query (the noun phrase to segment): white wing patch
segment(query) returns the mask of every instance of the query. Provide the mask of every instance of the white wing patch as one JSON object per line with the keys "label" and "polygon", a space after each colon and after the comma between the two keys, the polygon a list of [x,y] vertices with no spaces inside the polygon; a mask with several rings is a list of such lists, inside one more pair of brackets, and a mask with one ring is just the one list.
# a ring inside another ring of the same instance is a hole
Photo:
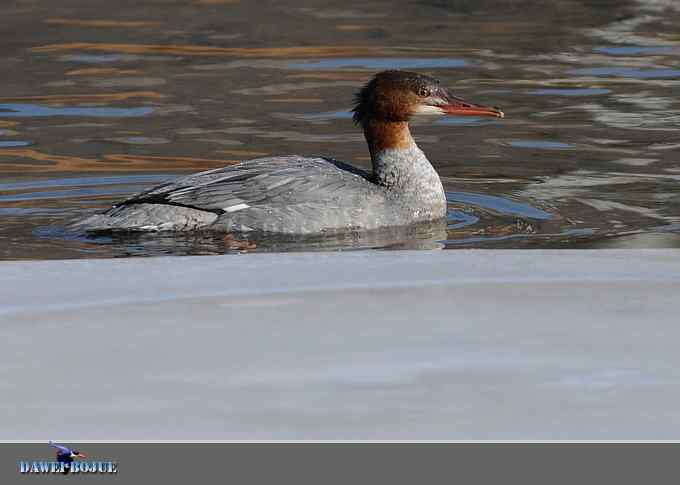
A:
{"label": "white wing patch", "polygon": [[230,213],[242,210],[251,207],[247,204],[245,203],[241,203],[239,204],[238,204],[223,208],[224,212]]}

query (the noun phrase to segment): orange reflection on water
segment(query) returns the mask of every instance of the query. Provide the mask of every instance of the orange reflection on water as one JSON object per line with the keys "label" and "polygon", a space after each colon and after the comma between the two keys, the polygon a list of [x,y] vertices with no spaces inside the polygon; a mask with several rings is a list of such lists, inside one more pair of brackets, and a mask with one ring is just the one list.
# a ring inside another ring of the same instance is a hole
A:
{"label": "orange reflection on water", "polygon": [[135,54],[166,54],[200,56],[224,56],[248,58],[289,58],[367,56],[380,55],[385,54],[386,49],[381,47],[363,46],[313,46],[291,47],[255,48],[231,47],[221,47],[197,45],[127,44],[101,43],[80,43],[67,43],[51,44],[30,48],[35,52],[49,53],[79,51],[109,52]]}
{"label": "orange reflection on water", "polygon": [[[172,168],[192,169],[199,168],[210,168],[236,164],[241,160],[225,159],[210,159],[191,157],[161,156],[147,155],[111,154],[107,154],[102,158],[107,161],[122,162],[128,164],[126,169],[132,168],[139,169],[165,170]],[[162,167],[156,166],[162,163]]]}
{"label": "orange reflection on water", "polygon": [[299,73],[286,75],[286,78],[305,79],[313,79],[336,80],[363,81],[368,81],[372,75],[364,73],[340,72],[311,72],[309,73]]}
{"label": "orange reflection on water", "polygon": [[232,4],[236,4],[240,3],[239,0],[195,0],[192,2],[194,5],[205,6],[221,5]]}
{"label": "orange reflection on water", "polygon": [[338,25],[336,26],[336,30],[341,31],[358,31],[369,30],[374,28],[376,27],[361,25],[349,25],[345,24],[347,25]]}
{"label": "orange reflection on water", "polygon": [[121,75],[131,75],[140,74],[141,71],[133,69],[105,68],[85,68],[81,69],[77,69],[65,72],[66,76],[98,76]]}
{"label": "orange reflection on water", "polygon": [[292,103],[318,103],[324,100],[320,98],[272,98],[264,100],[269,102]]}
{"label": "orange reflection on water", "polygon": [[0,103],[25,102],[40,102],[48,104],[88,102],[99,102],[122,101],[135,98],[143,98],[158,99],[167,97],[166,95],[151,91],[133,91],[129,92],[110,93],[92,94],[53,95],[47,95],[29,96],[0,98]]}
{"label": "orange reflection on water", "polygon": [[68,26],[90,27],[121,27],[132,28],[154,26],[158,26],[162,23],[158,21],[129,21],[107,20],[91,20],[75,19],[55,18],[51,18],[44,21],[49,24],[70,25]]}
{"label": "orange reflection on water", "polygon": [[37,150],[24,148],[12,149],[0,149],[0,158],[17,158],[52,163],[46,164],[38,164],[2,162],[3,172],[13,173],[24,172],[74,172],[86,171],[113,172],[137,170],[146,171],[190,170],[213,168],[239,163],[239,160],[227,159],[211,159],[188,157],[117,154],[108,154],[98,159],[58,155],[41,152]]}
{"label": "orange reflection on water", "polygon": [[228,155],[239,156],[250,156],[257,157],[270,155],[270,152],[255,151],[245,150],[219,150],[216,152]]}
{"label": "orange reflection on water", "polygon": [[14,172],[57,171],[61,170],[68,171],[79,170],[82,168],[89,169],[97,161],[89,159],[77,157],[46,154],[33,149],[19,148],[16,149],[9,148],[0,150],[0,158],[8,157],[13,158],[21,158],[44,162],[53,162],[53,164],[47,165],[42,164],[36,165],[32,165],[20,163],[12,163],[2,162],[3,172]]}
{"label": "orange reflection on water", "polygon": [[0,120],[0,128],[9,128],[14,127],[18,125],[18,122],[12,121],[10,121]]}

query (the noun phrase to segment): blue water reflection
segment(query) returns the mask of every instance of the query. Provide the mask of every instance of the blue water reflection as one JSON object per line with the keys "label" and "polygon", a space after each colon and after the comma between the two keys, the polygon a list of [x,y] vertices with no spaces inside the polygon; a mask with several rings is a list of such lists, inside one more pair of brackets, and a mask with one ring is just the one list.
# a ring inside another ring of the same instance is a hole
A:
{"label": "blue water reflection", "polygon": [[14,103],[10,104],[0,104],[0,116],[5,117],[39,117],[62,116],[87,117],[122,118],[129,117],[139,117],[151,114],[155,110],[151,107],[114,108],[112,107],[56,107],[32,104],[23,104]]}
{"label": "blue water reflection", "polygon": [[433,124],[437,125],[458,126],[473,126],[497,123],[499,120],[492,118],[486,118],[467,116],[448,116],[438,120]]}
{"label": "blue water reflection", "polygon": [[161,183],[169,179],[175,178],[175,176],[166,174],[159,175],[153,174],[147,175],[129,175],[90,177],[56,178],[43,180],[21,181],[5,183],[0,183],[0,191],[4,191],[30,189],[37,189],[51,187],[71,187],[108,185],[145,184]]}
{"label": "blue water reflection", "polygon": [[461,211],[455,210],[447,210],[447,227],[449,230],[456,229],[476,224],[480,219],[480,218],[472,214]]}
{"label": "blue water reflection", "polygon": [[16,147],[27,146],[32,144],[31,142],[25,141],[0,141],[0,148]]}
{"label": "blue water reflection", "polygon": [[566,143],[554,141],[536,140],[512,140],[506,143],[508,145],[515,148],[529,148],[534,149],[557,150],[562,150],[574,148],[574,146]]}
{"label": "blue water reflection", "polygon": [[552,214],[524,203],[516,202],[501,197],[465,192],[446,192],[447,201],[472,205],[484,208],[502,214],[519,216],[539,220],[549,220],[555,218]]}
{"label": "blue water reflection", "polygon": [[67,199],[79,197],[126,194],[131,194],[130,187],[117,187],[95,188],[85,187],[81,188],[67,190],[45,191],[5,195],[0,195],[0,202],[13,202],[48,199]]}
{"label": "blue water reflection", "polygon": [[680,48],[673,46],[608,46],[606,47],[600,47],[593,49],[596,52],[613,55],[641,55],[646,54],[650,55],[661,54],[665,54],[680,53]]}
{"label": "blue water reflection", "polygon": [[673,78],[680,77],[680,70],[668,68],[653,68],[647,69],[623,67],[601,67],[597,68],[587,68],[572,70],[568,73],[578,75],[601,76],[609,76],[642,79]]}

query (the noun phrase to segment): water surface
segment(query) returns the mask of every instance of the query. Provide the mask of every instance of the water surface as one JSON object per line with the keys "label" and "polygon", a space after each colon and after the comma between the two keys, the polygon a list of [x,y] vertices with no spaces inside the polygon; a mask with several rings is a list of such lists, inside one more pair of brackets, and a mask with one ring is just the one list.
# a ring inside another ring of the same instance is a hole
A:
{"label": "water surface", "polygon": [[[643,1],[519,0],[359,2],[334,0],[270,2],[144,0],[133,2],[23,0],[0,6],[0,66],[4,74],[0,102],[0,259],[107,257],[164,254],[212,254],[224,252],[380,248],[485,248],[680,247],[680,103],[676,95],[680,79],[680,4],[672,0]],[[504,108],[506,120],[451,118],[412,127],[417,139],[442,176],[450,203],[447,224],[370,234],[298,239],[258,237],[247,241],[211,234],[87,238],[67,231],[68,223],[103,209],[122,198],[176,176],[270,154],[327,155],[368,168],[367,149],[348,112],[354,92],[376,71],[389,68],[411,69],[436,76],[469,100]]]}

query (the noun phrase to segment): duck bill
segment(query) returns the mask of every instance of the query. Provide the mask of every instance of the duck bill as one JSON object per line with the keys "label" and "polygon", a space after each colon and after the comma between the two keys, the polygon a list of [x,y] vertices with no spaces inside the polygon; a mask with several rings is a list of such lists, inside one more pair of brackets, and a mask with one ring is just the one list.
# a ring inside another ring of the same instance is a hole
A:
{"label": "duck bill", "polygon": [[482,116],[504,118],[504,114],[500,109],[478,105],[464,106],[465,107],[447,105],[443,107],[445,114],[453,116]]}
{"label": "duck bill", "polygon": [[504,113],[498,107],[490,107],[466,102],[462,99],[449,94],[446,98],[446,103],[438,107],[447,115],[456,116],[480,116],[504,118]]}

